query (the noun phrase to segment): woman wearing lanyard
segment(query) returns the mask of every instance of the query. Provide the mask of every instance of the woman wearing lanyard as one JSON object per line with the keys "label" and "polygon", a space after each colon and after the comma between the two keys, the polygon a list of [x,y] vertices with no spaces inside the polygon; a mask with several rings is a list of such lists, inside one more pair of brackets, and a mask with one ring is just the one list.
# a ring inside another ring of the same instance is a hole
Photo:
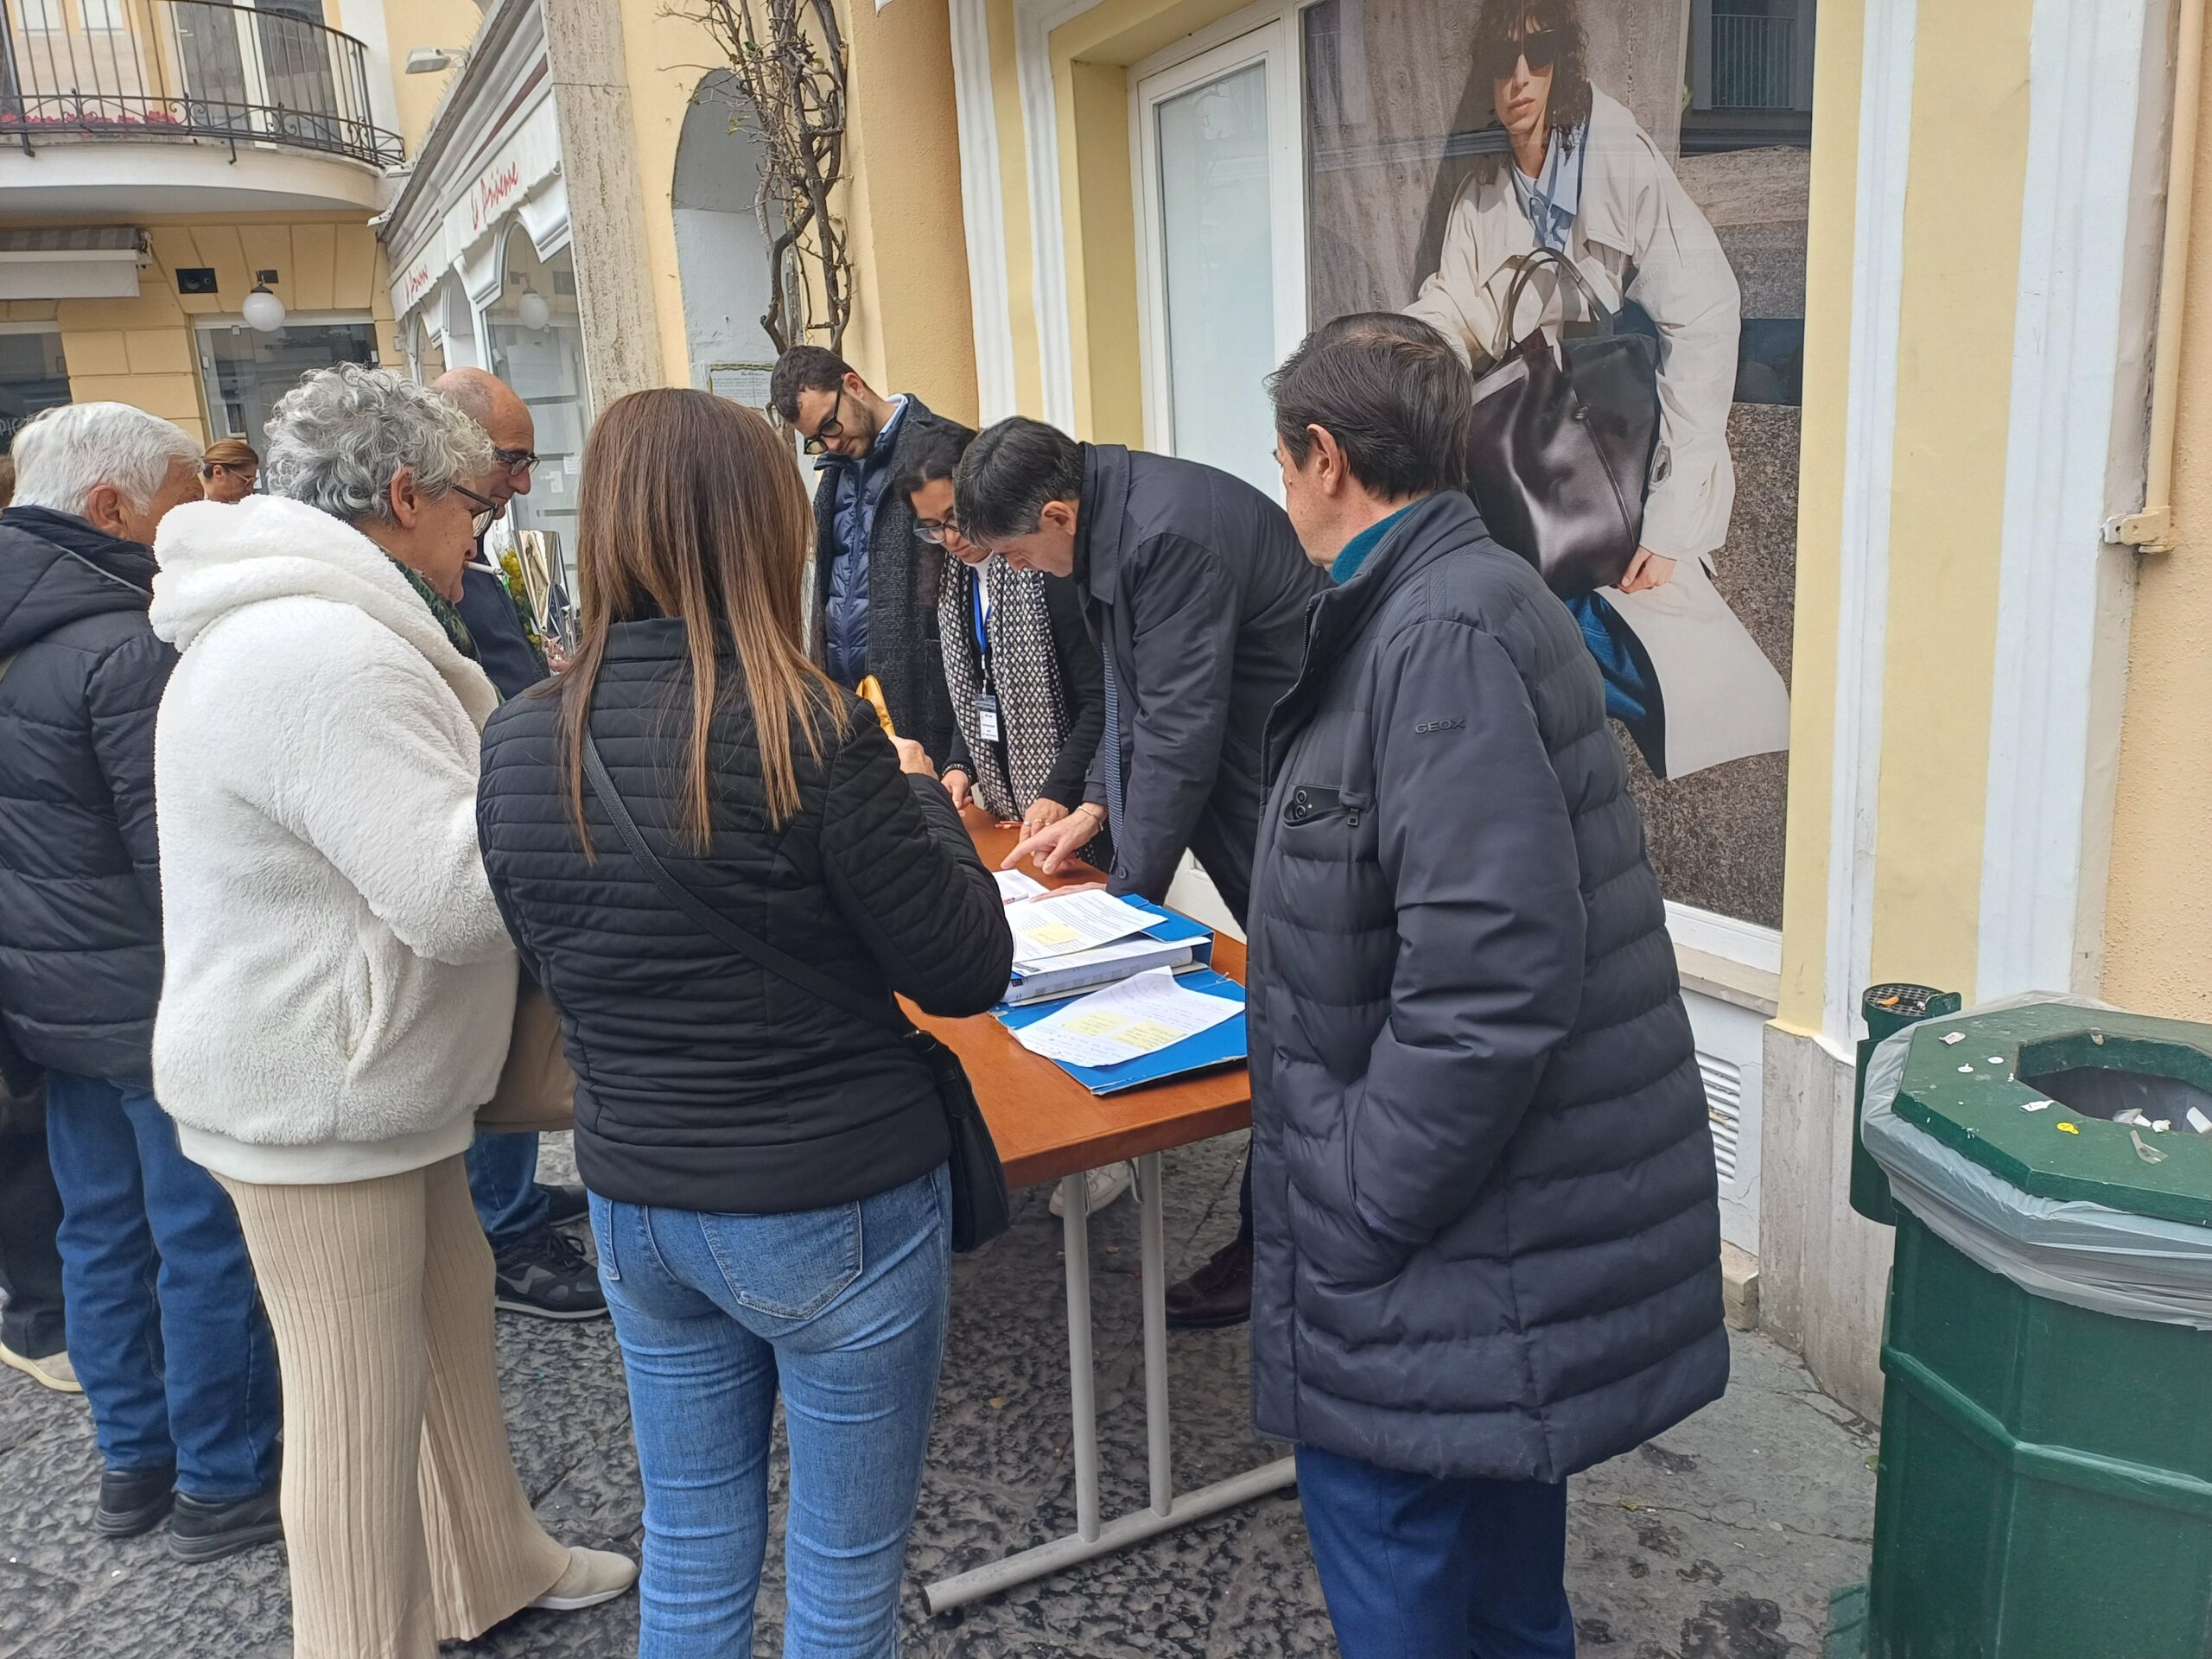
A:
{"label": "woman wearing lanyard", "polygon": [[[1104,728],[1103,661],[1084,621],[1076,589],[1067,579],[1019,571],[961,537],[954,516],[953,473],[971,434],[932,435],[891,484],[913,508],[917,537],[946,550],[938,588],[939,634],[945,681],[957,728],[942,778],[957,807],[974,804],[1004,822],[1019,821],[1026,836],[1063,818],[1084,803],[1086,777]],[[1089,1173],[1090,1206],[1094,1211],[1129,1189],[1129,1166],[1119,1164]],[[1111,865],[1110,849],[1103,827],[1084,855],[1102,868]]]}

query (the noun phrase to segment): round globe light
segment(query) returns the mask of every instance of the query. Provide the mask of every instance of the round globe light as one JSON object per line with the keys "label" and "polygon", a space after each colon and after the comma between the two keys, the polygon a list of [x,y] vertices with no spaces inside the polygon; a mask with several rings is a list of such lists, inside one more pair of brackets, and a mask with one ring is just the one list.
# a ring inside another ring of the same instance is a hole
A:
{"label": "round globe light", "polygon": [[281,300],[264,286],[257,284],[244,300],[241,308],[244,318],[249,326],[259,332],[272,333],[283,327],[287,312]]}
{"label": "round globe light", "polygon": [[550,305],[543,296],[534,292],[525,292],[518,301],[518,310],[519,319],[524,327],[533,332],[543,330],[550,321]]}

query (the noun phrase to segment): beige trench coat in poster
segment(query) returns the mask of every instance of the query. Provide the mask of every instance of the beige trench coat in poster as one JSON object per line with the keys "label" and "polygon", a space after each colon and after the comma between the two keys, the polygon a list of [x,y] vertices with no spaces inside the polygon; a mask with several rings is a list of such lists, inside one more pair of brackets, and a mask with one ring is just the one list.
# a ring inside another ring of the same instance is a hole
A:
{"label": "beige trench coat in poster", "polygon": [[[1676,563],[1670,582],[1639,593],[1603,592],[1650,657],[1664,711],[1664,776],[1676,778],[1733,760],[1788,748],[1789,701],[1783,680],[1712,583],[1712,556],[1726,539],[1735,487],[1726,427],[1732,400],[1740,319],[1738,287],[1716,235],[1649,138],[1618,101],[1593,88],[1578,207],[1566,252],[1606,308],[1618,310],[1632,270],[1635,300],[1649,315],[1660,334],[1661,429],[1641,542]],[[1566,308],[1580,302],[1545,272],[1530,278],[1510,334],[1503,311],[1516,270],[1538,244],[1506,171],[1510,159],[1488,180],[1471,175],[1450,210],[1439,266],[1406,310],[1438,327],[1470,362],[1479,363],[1532,327],[1570,320]]]}

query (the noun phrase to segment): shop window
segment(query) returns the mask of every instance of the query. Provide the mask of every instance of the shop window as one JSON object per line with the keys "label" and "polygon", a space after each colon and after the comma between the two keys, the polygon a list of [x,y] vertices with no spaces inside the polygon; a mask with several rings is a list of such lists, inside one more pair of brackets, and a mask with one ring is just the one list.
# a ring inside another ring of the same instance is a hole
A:
{"label": "shop window", "polygon": [[531,409],[538,460],[529,493],[513,499],[508,521],[512,530],[550,532],[554,538],[554,565],[567,574],[572,593],[577,484],[584,437],[588,423],[588,403],[574,267],[566,247],[541,261],[518,226],[509,232],[502,289],[482,314],[482,334],[488,345],[490,371],[512,387]]}
{"label": "shop window", "polygon": [[45,409],[69,404],[72,400],[60,332],[52,328],[34,331],[0,333],[0,443],[9,442],[27,421]]}
{"label": "shop window", "polygon": [[203,382],[206,389],[211,435],[216,438],[239,437],[265,453],[265,427],[276,403],[307,373],[342,362],[372,365],[377,361],[375,327],[371,321],[302,321],[288,318],[282,328],[268,334],[234,322],[200,326],[199,339]]}

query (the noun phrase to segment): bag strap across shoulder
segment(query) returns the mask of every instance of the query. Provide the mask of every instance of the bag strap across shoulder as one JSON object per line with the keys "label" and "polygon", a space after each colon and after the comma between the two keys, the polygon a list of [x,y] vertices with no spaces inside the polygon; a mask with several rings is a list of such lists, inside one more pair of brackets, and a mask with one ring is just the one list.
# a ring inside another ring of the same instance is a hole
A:
{"label": "bag strap across shoulder", "polygon": [[606,766],[589,728],[587,720],[582,743],[584,772],[594,794],[613,821],[625,845],[662,893],[704,931],[741,953],[763,968],[866,1022],[904,1037],[914,1028],[893,1007],[875,1002],[750,933],[710,905],[675,875],[645,842]]}

